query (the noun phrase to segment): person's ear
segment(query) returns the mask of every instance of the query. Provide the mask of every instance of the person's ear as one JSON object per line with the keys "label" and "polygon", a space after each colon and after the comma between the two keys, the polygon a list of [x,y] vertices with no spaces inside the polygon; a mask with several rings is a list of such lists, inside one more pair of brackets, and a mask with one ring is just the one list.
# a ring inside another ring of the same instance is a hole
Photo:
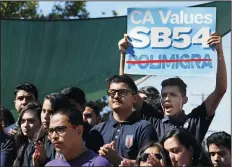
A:
{"label": "person's ear", "polygon": [[193,156],[193,149],[191,145],[189,148],[189,151],[192,158]]}
{"label": "person's ear", "polygon": [[183,99],[183,104],[186,104],[188,101],[188,97],[184,96]]}
{"label": "person's ear", "polygon": [[80,125],[76,127],[77,134],[80,136],[84,135],[83,134],[84,128],[82,125]]}
{"label": "person's ear", "polygon": [[135,104],[136,103],[138,98],[138,94],[134,94],[133,97],[133,104]]}

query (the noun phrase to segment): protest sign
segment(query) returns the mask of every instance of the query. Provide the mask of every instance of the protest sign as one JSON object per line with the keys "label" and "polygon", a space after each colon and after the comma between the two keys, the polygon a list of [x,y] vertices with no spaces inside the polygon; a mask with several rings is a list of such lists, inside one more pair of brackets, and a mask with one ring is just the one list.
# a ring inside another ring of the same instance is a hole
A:
{"label": "protest sign", "polygon": [[215,63],[216,61],[215,48],[207,46],[207,41],[211,33],[215,32],[216,18],[216,8],[210,7],[190,7],[188,8],[128,8],[127,15],[127,33],[132,46],[129,46],[126,52],[124,72],[128,74],[148,75],[167,76],[213,76],[215,72]]}

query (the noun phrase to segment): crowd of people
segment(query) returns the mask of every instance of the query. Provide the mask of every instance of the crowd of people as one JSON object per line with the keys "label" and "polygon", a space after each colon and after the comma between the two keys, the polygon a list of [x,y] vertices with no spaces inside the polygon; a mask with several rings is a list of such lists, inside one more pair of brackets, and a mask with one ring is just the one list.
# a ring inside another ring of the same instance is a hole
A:
{"label": "crowd of people", "polygon": [[189,114],[185,114],[183,107],[188,101],[186,94],[187,86],[182,79],[178,77],[174,77],[163,80],[161,84],[162,88],[160,91],[151,86],[143,87],[139,89],[133,80],[129,76],[124,74],[125,51],[129,44],[127,35],[119,41],[118,45],[121,53],[120,66],[120,74],[112,76],[107,79],[107,94],[109,98],[109,105],[111,109],[111,113],[106,121],[102,121],[99,108],[95,102],[86,100],[84,91],[77,87],[71,87],[65,88],[59,92],[48,94],[40,105],[38,98],[38,91],[35,85],[31,83],[23,83],[15,87],[14,96],[15,109],[20,114],[16,122],[8,109],[1,107],[1,115],[0,119],[1,125],[0,131],[1,143],[1,166],[151,166],[155,167],[168,166],[220,166],[227,167],[231,166],[231,135],[225,132],[215,132],[206,139],[207,149],[202,147],[202,142],[215,115],[217,108],[227,89],[227,78],[225,62],[222,48],[221,37],[216,34],[212,34],[207,42],[211,46],[216,45],[217,57],[217,69],[216,84],[215,88],[202,104],[192,110]]}

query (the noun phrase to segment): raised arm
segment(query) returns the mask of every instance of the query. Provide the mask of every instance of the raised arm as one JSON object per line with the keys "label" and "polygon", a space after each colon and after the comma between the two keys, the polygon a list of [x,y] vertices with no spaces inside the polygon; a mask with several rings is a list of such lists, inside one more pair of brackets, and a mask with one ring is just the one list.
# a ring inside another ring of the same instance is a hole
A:
{"label": "raised arm", "polygon": [[209,117],[213,116],[219,104],[227,89],[227,75],[226,68],[223,51],[222,46],[222,42],[221,38],[217,33],[213,33],[207,41],[210,46],[216,45],[217,57],[217,67],[216,82],[216,86],[213,92],[206,98],[205,103],[208,117]]}
{"label": "raised arm", "polygon": [[128,35],[126,34],[124,34],[124,38],[122,39],[118,42],[118,46],[120,51],[121,56],[120,60],[120,64],[119,75],[123,75],[124,73],[125,58],[126,50],[128,46]]}

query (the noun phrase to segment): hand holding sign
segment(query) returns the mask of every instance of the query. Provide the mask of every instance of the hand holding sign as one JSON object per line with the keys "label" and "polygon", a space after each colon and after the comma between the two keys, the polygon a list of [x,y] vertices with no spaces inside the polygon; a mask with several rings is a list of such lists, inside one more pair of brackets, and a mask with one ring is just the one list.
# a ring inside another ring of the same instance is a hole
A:
{"label": "hand holding sign", "polygon": [[210,46],[216,45],[216,50],[218,51],[222,51],[222,45],[221,36],[219,36],[216,32],[212,34],[211,34],[208,40],[207,39],[207,44]]}
{"label": "hand holding sign", "polygon": [[128,39],[128,35],[126,34],[124,34],[124,38],[119,41],[118,44],[119,49],[122,55],[125,55],[127,47],[128,47],[128,42],[129,44]]}
{"label": "hand holding sign", "polygon": [[215,60],[215,53],[209,46],[207,42],[211,32],[215,31],[216,15],[216,8],[203,8],[128,8],[128,14],[127,21],[128,19],[127,32],[131,40],[132,47],[127,47],[125,59],[124,72],[128,74],[150,75],[165,76],[214,76]]}

